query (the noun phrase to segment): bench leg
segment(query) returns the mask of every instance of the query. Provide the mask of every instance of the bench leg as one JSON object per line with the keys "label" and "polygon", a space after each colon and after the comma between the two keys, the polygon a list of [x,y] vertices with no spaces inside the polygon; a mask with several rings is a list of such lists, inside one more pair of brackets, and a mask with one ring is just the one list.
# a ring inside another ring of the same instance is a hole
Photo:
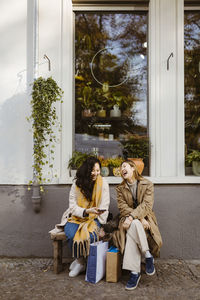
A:
{"label": "bench leg", "polygon": [[58,274],[58,273],[62,271],[62,240],[54,240],[53,243],[53,250],[54,254],[53,252],[54,260],[54,273]]}

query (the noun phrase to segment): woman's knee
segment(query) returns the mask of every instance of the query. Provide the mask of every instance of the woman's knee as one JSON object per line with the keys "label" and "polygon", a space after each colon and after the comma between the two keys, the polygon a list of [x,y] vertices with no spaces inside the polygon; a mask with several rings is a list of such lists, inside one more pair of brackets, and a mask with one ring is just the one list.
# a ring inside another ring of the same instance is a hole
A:
{"label": "woman's knee", "polygon": [[64,226],[64,231],[67,238],[68,239],[72,239],[74,238],[74,234],[75,235],[79,225],[74,223],[66,223],[65,228]]}
{"label": "woman's knee", "polygon": [[131,224],[127,232],[128,233],[137,231],[138,228],[141,228],[142,224],[141,223],[138,219],[134,219],[131,223]]}
{"label": "woman's knee", "polygon": [[142,225],[140,221],[137,219],[133,219],[132,223],[131,224],[132,227],[137,227]]}

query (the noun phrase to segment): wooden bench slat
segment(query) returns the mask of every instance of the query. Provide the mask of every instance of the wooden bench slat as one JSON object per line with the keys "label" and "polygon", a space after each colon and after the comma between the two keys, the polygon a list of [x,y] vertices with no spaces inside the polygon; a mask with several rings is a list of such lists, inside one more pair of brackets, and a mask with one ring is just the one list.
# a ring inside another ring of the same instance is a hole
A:
{"label": "wooden bench slat", "polygon": [[51,233],[50,236],[51,234],[51,239],[54,240],[66,240],[66,236],[64,232],[59,232],[57,233]]}

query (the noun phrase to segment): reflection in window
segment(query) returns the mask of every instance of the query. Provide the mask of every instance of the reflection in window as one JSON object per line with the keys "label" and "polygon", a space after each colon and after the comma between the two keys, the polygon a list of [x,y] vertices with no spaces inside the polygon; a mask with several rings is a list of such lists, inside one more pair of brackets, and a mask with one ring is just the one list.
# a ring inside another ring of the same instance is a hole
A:
{"label": "reflection in window", "polygon": [[120,13],[102,12],[76,12],[75,15],[75,150],[88,153],[95,153],[105,159],[125,158],[128,157],[134,158],[139,157],[144,159],[145,164],[144,175],[148,175],[149,165],[149,152],[147,108],[147,12]]}
{"label": "reflection in window", "polygon": [[[184,37],[184,45],[185,67],[185,135],[186,151],[186,155],[190,153],[194,150],[200,150],[200,11],[185,11]],[[186,174],[192,174],[191,167],[191,163],[186,162]]]}

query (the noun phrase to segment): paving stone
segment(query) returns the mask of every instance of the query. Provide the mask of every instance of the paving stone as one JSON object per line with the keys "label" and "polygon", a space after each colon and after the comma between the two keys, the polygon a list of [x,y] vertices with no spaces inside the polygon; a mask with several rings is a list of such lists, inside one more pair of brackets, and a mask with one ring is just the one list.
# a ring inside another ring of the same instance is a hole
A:
{"label": "paving stone", "polygon": [[123,271],[122,277],[118,283],[108,283],[104,279],[96,284],[85,282],[85,275],[82,274],[75,278],[69,278],[68,274],[69,260],[64,263],[64,271],[57,275],[53,273],[53,260],[48,258],[0,258],[0,300],[39,300],[44,299],[49,300],[53,299],[57,300],[80,299],[95,300],[99,299],[110,300],[120,299],[149,300],[200,300],[200,260],[191,261],[177,260],[169,260],[157,259],[155,262],[156,270],[156,274],[152,276],[147,276],[144,272],[144,265],[142,265],[142,276],[137,289],[130,291],[126,291],[124,287],[128,279],[129,275],[127,271]]}

